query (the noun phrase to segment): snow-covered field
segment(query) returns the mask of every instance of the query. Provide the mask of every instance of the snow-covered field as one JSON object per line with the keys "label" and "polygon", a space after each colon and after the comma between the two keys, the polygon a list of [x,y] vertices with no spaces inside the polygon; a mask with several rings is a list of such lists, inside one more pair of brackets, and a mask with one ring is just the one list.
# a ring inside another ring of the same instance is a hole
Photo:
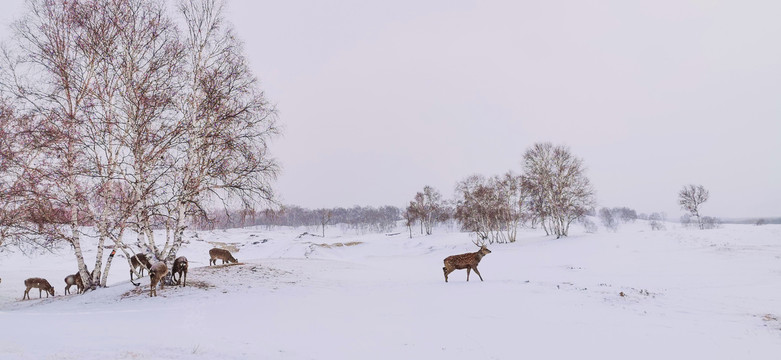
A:
{"label": "snow-covered field", "polygon": [[[613,232],[586,234],[576,228],[571,237],[556,240],[537,230],[523,231],[517,243],[488,246],[493,251],[479,264],[484,283],[474,273],[467,283],[465,271],[455,271],[446,284],[441,271],[443,257],[476,250],[468,234],[439,230],[433,235],[408,238],[404,228],[395,237],[382,234],[359,235],[330,227],[325,238],[299,235],[307,229],[267,230],[260,228],[191,233],[180,254],[190,258],[189,287],[167,287],[150,299],[148,277],[138,289],[129,283],[126,259],[116,257],[107,288],[81,295],[62,296],[65,276],[76,271],[75,261],[68,247],[57,253],[28,257],[7,251],[0,254],[0,359],[563,359],[778,359],[781,354],[781,226],[728,225],[718,230],[687,230],[668,223],[668,231],[651,232],[642,220]],[[25,277],[45,277],[56,287],[57,297],[38,299],[36,290],[31,291],[34,300],[21,301]],[[238,265],[208,267],[208,251],[216,242],[234,245]]]}

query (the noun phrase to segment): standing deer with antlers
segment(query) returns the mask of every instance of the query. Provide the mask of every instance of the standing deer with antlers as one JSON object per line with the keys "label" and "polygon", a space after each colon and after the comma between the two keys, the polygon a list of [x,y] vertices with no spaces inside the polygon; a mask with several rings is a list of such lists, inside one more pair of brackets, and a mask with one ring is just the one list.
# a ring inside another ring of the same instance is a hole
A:
{"label": "standing deer with antlers", "polygon": [[468,253],[450,256],[444,259],[444,265],[443,270],[446,282],[448,282],[448,275],[458,269],[467,269],[467,281],[469,281],[470,270],[474,270],[483,282],[482,277],[477,268],[477,266],[483,257],[492,252],[483,244],[478,251],[473,253]]}

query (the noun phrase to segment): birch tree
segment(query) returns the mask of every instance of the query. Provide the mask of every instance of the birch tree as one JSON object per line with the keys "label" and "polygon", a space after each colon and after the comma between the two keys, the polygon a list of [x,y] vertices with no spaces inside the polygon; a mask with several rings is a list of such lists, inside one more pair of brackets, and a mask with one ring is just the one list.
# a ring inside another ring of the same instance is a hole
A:
{"label": "birch tree", "polygon": [[84,185],[89,159],[85,156],[86,144],[82,137],[95,107],[92,94],[102,57],[90,35],[89,25],[95,22],[91,4],[74,2],[29,0],[27,15],[12,26],[16,42],[13,47],[4,49],[2,80],[4,94],[12,96],[18,105],[27,112],[31,121],[40,124],[36,142],[42,145],[41,156],[31,164],[37,175],[37,182],[27,184],[27,199],[40,221],[37,235],[45,238],[65,240],[72,245],[80,274],[87,287],[91,284],[81,245],[81,226],[90,222],[91,217],[87,205],[88,189]]}
{"label": "birch tree", "polygon": [[420,222],[421,228],[421,234],[431,235],[433,232],[433,227],[442,219],[443,207],[442,195],[434,188],[430,186],[425,186],[422,192],[418,192],[410,203],[407,210],[414,218]]}
{"label": "birch tree", "polygon": [[523,160],[524,177],[523,181],[529,191],[537,222],[541,224],[547,233],[553,233],[559,238],[568,234],[569,226],[574,221],[585,215],[595,204],[594,191],[589,180],[585,174],[585,168],[581,159],[574,156],[566,146],[554,146],[550,143],[538,143],[525,152]]}
{"label": "birch tree", "polygon": [[461,224],[463,230],[474,232],[479,239],[491,243],[497,242],[502,243],[516,241],[517,231],[529,218],[528,207],[528,191],[524,188],[520,177],[509,172],[501,176],[497,176],[486,179],[481,176],[471,176],[457,184],[456,191],[458,198],[456,205],[456,217]]}
{"label": "birch tree", "polygon": [[166,262],[172,264],[178,250],[183,242],[183,233],[187,226],[188,217],[195,213],[205,214],[204,208],[211,199],[228,207],[232,201],[249,209],[259,202],[273,202],[274,194],[271,184],[278,172],[278,164],[268,153],[268,141],[278,133],[275,108],[270,105],[249,68],[240,42],[223,17],[224,2],[216,0],[189,0],[180,2],[179,8],[187,27],[183,41],[186,67],[184,89],[178,98],[184,131],[172,157],[171,200],[167,215],[171,222],[170,247],[164,249]]}
{"label": "birch tree", "polygon": [[709,199],[709,191],[701,185],[696,185],[690,184],[685,186],[679,191],[678,198],[679,205],[692,216],[696,217],[699,229],[704,229],[704,225],[699,211],[702,204]]}

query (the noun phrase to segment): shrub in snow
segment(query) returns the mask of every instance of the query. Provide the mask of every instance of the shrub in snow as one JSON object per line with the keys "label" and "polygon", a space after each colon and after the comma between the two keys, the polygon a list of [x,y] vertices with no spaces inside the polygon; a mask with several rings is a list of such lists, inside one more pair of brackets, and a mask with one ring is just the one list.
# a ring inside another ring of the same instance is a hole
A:
{"label": "shrub in snow", "polygon": [[618,228],[618,222],[616,218],[611,210],[607,208],[601,208],[599,212],[599,217],[604,227],[609,230],[615,232]]}
{"label": "shrub in snow", "polygon": [[598,228],[596,224],[588,218],[584,217],[581,222],[584,226],[586,233],[596,233]]}

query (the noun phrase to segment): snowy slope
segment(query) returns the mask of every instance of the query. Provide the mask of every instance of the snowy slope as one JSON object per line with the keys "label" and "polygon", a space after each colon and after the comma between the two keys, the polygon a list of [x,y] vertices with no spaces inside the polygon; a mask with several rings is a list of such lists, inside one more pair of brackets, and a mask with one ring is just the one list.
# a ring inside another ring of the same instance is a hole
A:
{"label": "snowy slope", "polygon": [[[139,289],[129,284],[126,259],[116,258],[107,288],[80,296],[63,296],[63,278],[76,268],[70,250],[30,257],[0,252],[0,359],[136,359],[224,358],[233,359],[441,359],[593,358],[622,359],[698,358],[719,359],[777,359],[781,349],[781,226],[728,225],[721,229],[702,231],[672,228],[668,231],[650,232],[646,223],[623,225],[617,233],[584,234],[576,228],[572,237],[556,240],[533,230],[522,232],[517,243],[489,246],[493,252],[481,261],[482,283],[474,273],[467,284],[464,270],[451,274],[451,282],[445,284],[441,269],[444,256],[476,250],[468,234],[439,231],[431,236],[417,236],[373,234],[357,235],[331,227],[324,238],[301,234],[307,229],[266,230],[258,228],[192,233],[181,253],[190,259],[189,287],[158,290],[159,298],[148,298],[148,278]],[[21,301],[24,279],[33,276],[45,277],[56,286],[58,297],[52,298]],[[208,249],[219,243],[235,247],[239,265],[208,267]]]}

